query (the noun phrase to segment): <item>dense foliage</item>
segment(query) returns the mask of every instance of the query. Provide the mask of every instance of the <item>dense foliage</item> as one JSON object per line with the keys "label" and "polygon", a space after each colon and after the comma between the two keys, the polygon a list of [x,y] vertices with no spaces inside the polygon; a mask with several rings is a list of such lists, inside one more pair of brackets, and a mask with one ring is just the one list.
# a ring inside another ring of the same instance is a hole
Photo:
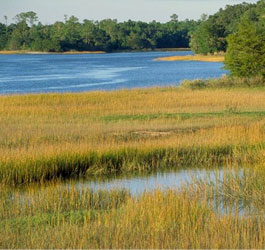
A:
{"label": "dense foliage", "polygon": [[195,31],[191,32],[191,37],[190,46],[195,53],[201,54],[214,53],[222,51],[226,51],[227,47],[227,36],[236,32],[238,24],[243,14],[249,10],[255,8],[256,4],[241,3],[243,4],[233,5],[234,6],[227,5],[225,9],[220,9],[217,13],[213,15],[208,17],[204,15],[202,17],[201,23]]}
{"label": "dense foliage", "polygon": [[225,62],[226,68],[230,70],[230,71],[233,76],[248,77],[257,76],[261,76],[265,77],[265,1],[259,1],[256,7],[246,12],[238,26],[237,32],[228,36],[228,48],[227,53],[225,58]]}
{"label": "dense foliage", "polygon": [[9,25],[0,23],[0,49],[15,50],[23,50],[46,51],[55,52],[75,50],[81,51],[88,50],[101,50],[105,51],[122,50],[148,49],[163,48],[185,48],[189,47],[189,32],[197,26],[198,22],[191,20],[179,21],[176,14],[172,15],[170,21],[166,23],[162,23],[154,21],[149,23],[138,21],[133,21],[119,22],[116,20],[107,19],[99,21],[84,20],[81,24],[77,18],[73,16],[69,17],[65,16],[65,22],[57,22],[51,25],[44,25],[38,21],[36,13],[32,12],[20,13],[14,18],[16,22]]}

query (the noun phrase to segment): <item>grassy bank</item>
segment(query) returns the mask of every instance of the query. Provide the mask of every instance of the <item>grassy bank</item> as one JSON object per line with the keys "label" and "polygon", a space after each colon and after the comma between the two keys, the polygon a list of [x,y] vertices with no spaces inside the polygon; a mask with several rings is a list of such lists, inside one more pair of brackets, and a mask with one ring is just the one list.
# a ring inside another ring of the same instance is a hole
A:
{"label": "grassy bank", "polygon": [[211,89],[222,88],[260,88],[264,90],[265,86],[265,81],[264,77],[241,78],[237,77],[230,77],[225,75],[220,78],[214,79],[208,79],[204,80],[200,79],[194,80],[185,80],[181,85],[182,88],[193,89],[193,90],[198,89],[206,89],[213,88]]}
{"label": "grassy bank", "polygon": [[[0,96],[0,248],[7,249],[28,248],[49,249],[53,248],[76,249],[218,249],[261,249],[265,247],[264,227],[265,177],[265,89],[258,87],[222,88],[192,88],[188,85],[181,88],[173,87],[71,94],[51,94],[12,96]],[[126,173],[138,173],[169,168],[187,168],[212,168],[221,167],[229,171],[222,176],[218,175],[201,180],[194,180],[192,185],[164,192],[159,190],[136,197],[124,190],[100,191],[92,191],[87,188],[82,188],[73,180],[65,184],[64,180],[81,176],[99,176]]]}
{"label": "grassy bank", "polygon": [[[137,198],[133,197],[125,191],[93,192],[86,189],[78,189],[75,185],[65,186],[58,184],[43,185],[37,189],[29,187],[25,188],[23,192],[10,190],[5,187],[1,187],[0,192],[0,248],[14,249],[18,248],[61,249],[148,249],[263,249],[265,245],[264,227],[264,171],[251,169],[251,175],[244,173],[241,177],[227,174],[223,181],[215,184],[200,183],[189,188],[185,187],[178,191],[173,191],[162,192],[158,190],[153,193],[146,193]],[[244,216],[239,216],[239,211],[249,212]]]}
{"label": "grassy bank", "polygon": [[265,93],[262,89],[208,89],[195,91],[182,88],[169,87],[136,90],[111,92],[95,92],[75,94],[60,94],[9,96],[0,97],[0,156],[0,182],[8,184],[17,184],[68,178],[81,176],[106,175],[113,173],[135,172],[170,167],[208,167],[224,165],[258,163],[263,156],[265,133],[264,129]]}
{"label": "grassy bank", "polygon": [[224,55],[187,55],[185,56],[177,56],[165,57],[161,57],[154,60],[156,61],[194,61],[211,62],[223,62],[224,60]]}

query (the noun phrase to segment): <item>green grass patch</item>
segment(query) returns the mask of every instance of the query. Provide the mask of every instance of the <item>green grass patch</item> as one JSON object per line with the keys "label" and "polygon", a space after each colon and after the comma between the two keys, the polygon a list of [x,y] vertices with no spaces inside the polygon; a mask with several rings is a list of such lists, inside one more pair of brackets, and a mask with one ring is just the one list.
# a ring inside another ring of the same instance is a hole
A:
{"label": "green grass patch", "polygon": [[238,111],[237,108],[233,107],[227,107],[226,111],[220,112],[216,112],[194,113],[177,113],[145,114],[127,115],[123,115],[119,114],[119,115],[104,116],[99,119],[106,121],[105,122],[125,121],[128,120],[137,120],[142,121],[146,120],[165,119],[179,119],[184,120],[193,118],[216,117],[220,117],[229,115],[233,115],[249,117],[260,117],[265,116],[265,111]]}

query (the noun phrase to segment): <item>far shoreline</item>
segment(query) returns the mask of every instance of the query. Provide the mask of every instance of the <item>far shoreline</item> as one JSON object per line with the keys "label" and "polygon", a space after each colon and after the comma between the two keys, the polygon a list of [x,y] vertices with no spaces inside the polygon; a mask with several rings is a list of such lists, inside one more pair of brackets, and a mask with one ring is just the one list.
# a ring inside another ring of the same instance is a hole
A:
{"label": "far shoreline", "polygon": [[38,51],[18,50],[4,50],[0,51],[0,55],[14,55],[18,54],[31,55],[65,55],[84,54],[100,54],[119,53],[125,53],[136,52],[134,53],[141,52],[174,52],[187,51],[191,51],[191,49],[189,48],[160,48],[158,49],[152,49],[132,50],[124,50],[104,51],[76,51],[56,52],[48,52]]}
{"label": "far shoreline", "polygon": [[21,54],[38,55],[44,55],[49,54],[47,55],[60,54],[93,54],[103,54],[107,52],[101,51],[76,51],[58,52],[51,52],[33,51],[15,50],[11,50],[9,51],[0,51],[0,55],[12,55]]}

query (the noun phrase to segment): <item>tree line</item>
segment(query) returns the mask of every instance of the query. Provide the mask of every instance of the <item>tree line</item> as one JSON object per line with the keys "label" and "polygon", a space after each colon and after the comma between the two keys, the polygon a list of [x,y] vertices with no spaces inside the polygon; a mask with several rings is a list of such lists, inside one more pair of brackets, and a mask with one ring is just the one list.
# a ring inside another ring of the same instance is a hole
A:
{"label": "tree line", "polygon": [[149,23],[129,20],[125,22],[118,22],[117,20],[107,19],[101,21],[83,20],[83,22],[79,22],[78,18],[74,16],[65,16],[64,22],[56,22],[50,25],[44,25],[39,21],[36,13],[32,11],[18,14],[14,19],[15,22],[7,25],[7,17],[5,17],[6,23],[0,23],[0,50],[28,50],[37,51],[58,52],[75,50],[80,51],[92,51],[99,50],[104,51],[127,50],[133,50],[165,48],[189,48],[189,32],[195,29],[200,22],[192,20],[179,21],[177,14],[172,14],[170,22],[162,23],[154,21]]}
{"label": "tree line", "polygon": [[190,47],[195,54],[211,54],[225,52],[225,67],[235,76],[244,76],[248,77],[253,76],[260,75],[265,77],[265,0],[260,0],[256,4],[244,3],[233,5],[228,5],[213,15],[209,16],[203,14],[200,20],[191,20],[179,21],[177,14],[172,14],[170,22],[162,23],[154,21],[148,23],[130,20],[123,22],[119,22],[114,19],[107,19],[100,21],[84,20],[81,22],[74,16],[65,16],[64,22],[56,22],[50,25],[44,25],[39,21],[36,13],[32,11],[15,15],[14,22],[8,25],[8,19],[5,15],[5,23],[0,23],[0,50],[25,50],[55,52],[60,52],[76,50],[77,51],[94,51],[98,50],[105,51],[134,50],[169,48],[186,48]]}
{"label": "tree line", "polygon": [[225,9],[221,9],[215,14],[208,17],[203,15],[201,22],[196,29],[190,32],[190,47],[195,53],[202,54],[210,54],[224,52],[225,54],[225,68],[229,70],[232,76],[247,77],[260,76],[265,77],[265,0],[261,0],[254,4],[244,3],[231,6],[227,5]]}

